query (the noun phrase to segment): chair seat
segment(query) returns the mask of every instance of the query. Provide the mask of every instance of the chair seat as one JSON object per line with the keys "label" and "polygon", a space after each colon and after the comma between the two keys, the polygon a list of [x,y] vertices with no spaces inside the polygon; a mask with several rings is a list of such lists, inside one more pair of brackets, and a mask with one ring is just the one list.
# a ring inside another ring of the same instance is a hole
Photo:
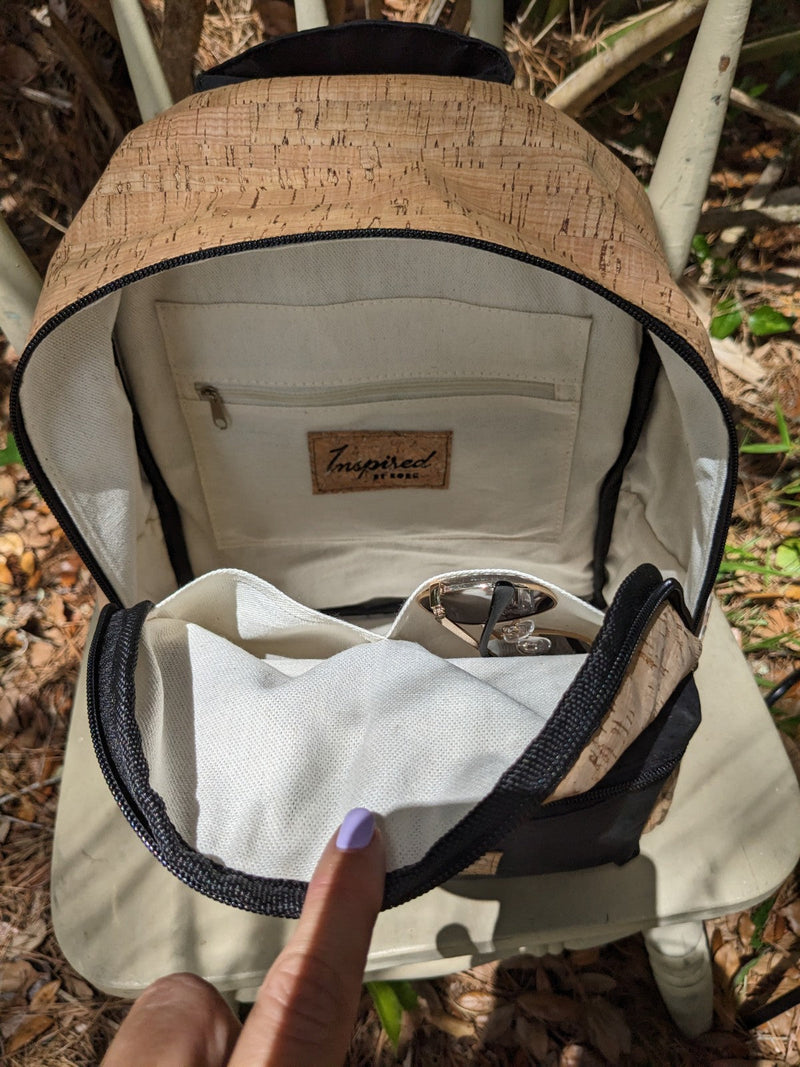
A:
{"label": "chair seat", "polygon": [[[427,977],[458,971],[483,960],[605,943],[635,931],[693,921],[744,909],[769,895],[790,873],[800,854],[800,789],[773,722],[718,604],[713,604],[697,677],[704,719],[684,758],[672,807],[664,823],[642,838],[641,855],[623,867],[611,865],[569,873],[510,879],[458,879],[379,917],[366,969],[369,978]],[[194,971],[225,991],[245,992],[256,987],[293,928],[293,921],[255,916],[207,899],[179,882],[144,847],[119,811],[104,782],[93,753],[86,712],[84,659],[68,742],[54,842],[52,882],[54,924],[59,943],[70,963],[96,986],[112,995],[135,996],[156,977],[178,970]]]}

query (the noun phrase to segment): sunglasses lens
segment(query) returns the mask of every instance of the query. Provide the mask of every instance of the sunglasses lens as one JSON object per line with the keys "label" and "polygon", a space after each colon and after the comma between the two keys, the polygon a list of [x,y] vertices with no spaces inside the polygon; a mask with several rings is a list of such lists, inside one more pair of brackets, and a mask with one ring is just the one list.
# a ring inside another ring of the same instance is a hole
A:
{"label": "sunglasses lens", "polygon": [[[482,625],[486,623],[492,599],[493,587],[475,587],[462,590],[444,590],[440,593],[439,601],[448,619],[457,624],[466,625]],[[516,594],[511,604],[501,615],[499,621],[523,618],[549,610],[555,606],[555,599],[546,593],[517,586]]]}

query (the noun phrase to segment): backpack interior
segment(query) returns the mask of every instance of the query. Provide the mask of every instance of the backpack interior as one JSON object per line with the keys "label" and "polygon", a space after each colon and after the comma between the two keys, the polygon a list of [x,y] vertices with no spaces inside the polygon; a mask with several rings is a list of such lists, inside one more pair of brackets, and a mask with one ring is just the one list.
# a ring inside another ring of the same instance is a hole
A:
{"label": "backpack interior", "polygon": [[[622,449],[642,342],[642,325],[618,301],[544,267],[465,242],[379,235],[335,236],[211,255],[137,278],[66,317],[43,339],[20,384],[26,429],[37,456],[122,604],[165,597],[178,586],[168,555],[161,520],[137,453],[128,394],[139,415],[151,454],[176,504],[193,575],[233,566],[265,579],[295,599],[314,608],[406,595],[431,575],[461,568],[511,568],[533,573],[582,597],[590,597],[597,523],[613,521],[605,598],[643,561],[682,581],[689,610],[697,611],[727,485],[729,438],[721,409],[696,372],[665,340],[653,337],[661,366],[641,437],[624,473],[614,516],[600,516],[600,487]],[[348,492],[314,492],[308,434],[415,432],[448,436],[450,452],[445,488],[397,486]],[[224,402],[225,428],[219,428],[198,386],[212,385]]]}

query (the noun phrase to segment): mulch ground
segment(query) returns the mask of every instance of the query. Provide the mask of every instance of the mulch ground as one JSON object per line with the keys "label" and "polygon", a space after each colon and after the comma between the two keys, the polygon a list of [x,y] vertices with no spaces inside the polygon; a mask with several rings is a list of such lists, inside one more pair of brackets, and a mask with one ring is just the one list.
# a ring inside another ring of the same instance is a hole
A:
{"label": "mulch ground", "polygon": [[[398,1053],[391,1048],[365,995],[348,1063],[427,1065],[600,1065],[800,1064],[800,1009],[791,1010],[748,1033],[737,1021],[737,1012],[800,986],[800,891],[794,874],[772,899],[746,913],[728,916],[707,924],[715,968],[715,1029],[694,1042],[683,1038],[668,1018],[654,985],[641,937],[596,949],[489,964],[438,980],[418,983],[419,1009],[406,1017]],[[97,1063],[127,1009],[124,1003],[98,993],[67,965],[52,934],[49,911],[49,863],[59,777],[74,686],[95,596],[88,574],[21,466],[0,467],[0,1045],[8,1067],[77,1067]],[[49,8],[26,0],[7,0],[0,14],[0,194],[2,211],[37,266],[43,270],[70,219],[123,132],[136,122],[136,110],[103,0],[51,0]],[[800,446],[783,454],[744,456],[728,555],[718,592],[758,680],[766,687],[787,674],[800,658],[800,579],[774,566],[775,552],[800,537]],[[776,401],[800,441],[800,332],[794,330],[771,339],[738,338],[749,368],[746,377],[722,368],[723,384],[747,440],[777,441]],[[800,226],[788,224],[749,231],[740,250],[738,293],[751,306],[767,303],[789,315],[800,315]],[[219,0],[208,8],[197,55],[204,67],[263,38],[292,28],[292,8],[282,0]],[[708,208],[743,198],[787,145],[774,132],[748,119],[726,140],[709,193]],[[529,38],[514,32],[513,54],[525,79],[557,79],[565,66],[563,42],[532,48]],[[800,699],[795,688],[773,709],[788,750],[796,761],[800,726]],[[0,430],[6,426],[9,385],[17,354],[0,345]],[[698,293],[722,294],[698,266],[691,273]],[[390,0],[395,15],[413,17],[423,5]],[[158,33],[161,4],[148,0],[145,7]],[[777,188],[792,189],[792,152]],[[646,151],[627,160],[638,169],[647,158]]]}

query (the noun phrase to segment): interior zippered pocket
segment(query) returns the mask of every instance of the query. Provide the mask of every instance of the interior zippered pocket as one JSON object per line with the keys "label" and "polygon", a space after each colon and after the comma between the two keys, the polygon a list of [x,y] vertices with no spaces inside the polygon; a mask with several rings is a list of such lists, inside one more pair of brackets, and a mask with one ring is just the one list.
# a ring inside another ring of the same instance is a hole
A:
{"label": "interior zippered pocket", "polygon": [[[253,386],[221,381],[195,383],[192,397],[181,397],[215,541],[219,549],[296,544],[374,543],[408,537],[471,542],[513,538],[521,542],[521,557],[533,556],[536,542],[557,539],[561,530],[579,410],[579,399],[559,400],[538,394],[561,391],[548,383],[469,378],[356,383],[303,389]],[[432,453],[426,441],[452,442],[436,485],[420,486],[412,480],[381,482],[365,477],[353,486],[358,492],[319,488],[319,469],[340,458],[346,444],[348,461],[359,442],[374,467],[400,468]],[[421,441],[419,454],[397,451],[396,437]],[[323,438],[322,452],[310,457],[312,438]]]}
{"label": "interior zippered pocket", "polygon": [[226,405],[245,404],[272,407],[295,407],[310,408],[405,399],[428,399],[470,396],[523,396],[549,400],[574,400],[576,390],[561,383],[478,377],[471,379],[446,379],[424,378],[366,382],[326,387],[273,387],[236,383],[219,384],[199,381],[194,382],[194,391],[197,397],[209,404],[212,420],[218,429],[227,429],[232,421]]}

